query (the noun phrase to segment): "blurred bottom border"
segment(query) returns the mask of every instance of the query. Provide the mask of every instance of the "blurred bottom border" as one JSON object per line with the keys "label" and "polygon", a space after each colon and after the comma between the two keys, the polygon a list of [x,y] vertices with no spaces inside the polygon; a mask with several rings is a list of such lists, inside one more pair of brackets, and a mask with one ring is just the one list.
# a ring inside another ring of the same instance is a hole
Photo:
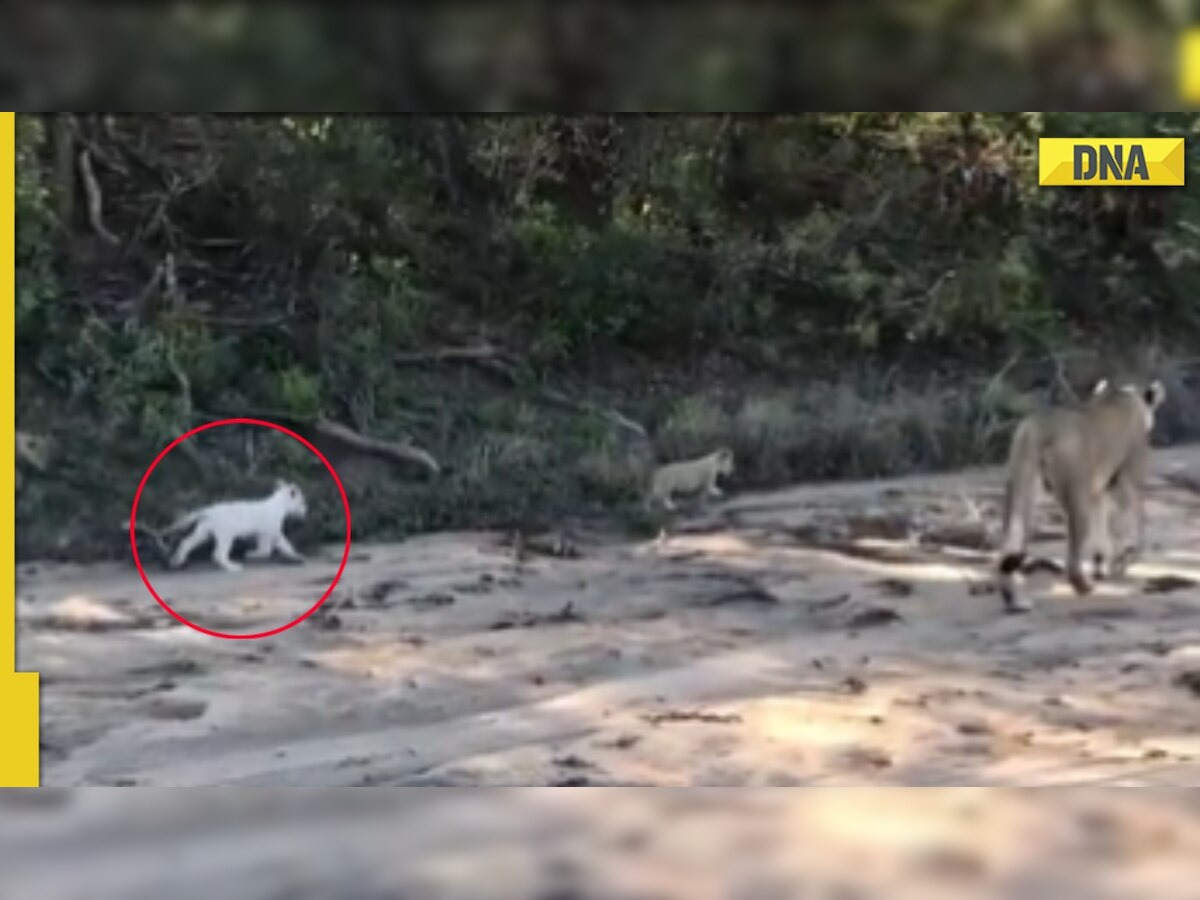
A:
{"label": "blurred bottom border", "polygon": [[1194,896],[1200,848],[1200,793],[1190,790],[1083,788],[840,788],[748,789],[722,788],[376,788],[238,788],[83,788],[0,792],[0,861],[5,897],[76,898],[305,898],[701,898],[1041,897]]}

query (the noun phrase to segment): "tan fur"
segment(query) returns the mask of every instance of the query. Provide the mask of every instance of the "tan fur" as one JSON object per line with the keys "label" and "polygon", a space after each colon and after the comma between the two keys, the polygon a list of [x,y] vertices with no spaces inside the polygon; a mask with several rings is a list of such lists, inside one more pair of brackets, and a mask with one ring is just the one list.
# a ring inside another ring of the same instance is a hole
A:
{"label": "tan fur", "polygon": [[700,458],[666,464],[656,469],[652,475],[650,491],[647,500],[648,507],[658,501],[668,510],[675,509],[672,498],[676,494],[691,495],[703,491],[706,496],[717,498],[723,495],[716,483],[719,477],[731,475],[734,471],[734,456],[729,448],[721,448]]}
{"label": "tan fur", "polygon": [[[1019,578],[1039,493],[1045,489],[1063,509],[1067,522],[1067,576],[1077,594],[1088,594],[1094,586],[1084,571],[1084,561],[1091,555],[1095,577],[1102,577],[1110,566],[1112,574],[1121,574],[1142,552],[1144,518],[1142,494],[1149,458],[1149,434],[1165,394],[1162,384],[1114,386],[1102,380],[1087,400],[1075,407],[1056,407],[1027,415],[1018,425],[1012,440],[1008,463],[1002,540],[998,568],[1001,595],[1008,610],[1025,611],[1031,606],[1019,593]],[[1114,536],[1121,544],[1114,559]]]}

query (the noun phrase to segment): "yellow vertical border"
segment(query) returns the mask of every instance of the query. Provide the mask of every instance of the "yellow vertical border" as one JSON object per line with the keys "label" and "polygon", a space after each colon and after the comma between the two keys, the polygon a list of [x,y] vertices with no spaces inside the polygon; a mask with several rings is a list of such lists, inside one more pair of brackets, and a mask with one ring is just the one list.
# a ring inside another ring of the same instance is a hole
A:
{"label": "yellow vertical border", "polygon": [[1178,88],[1181,100],[1188,104],[1200,104],[1200,28],[1188,28],[1180,35],[1177,66],[1178,70]]}
{"label": "yellow vertical border", "polygon": [[15,123],[15,112],[0,112],[0,473],[8,477],[0,478],[0,787],[37,787],[39,783],[39,679],[37,673],[16,673],[15,564]]}

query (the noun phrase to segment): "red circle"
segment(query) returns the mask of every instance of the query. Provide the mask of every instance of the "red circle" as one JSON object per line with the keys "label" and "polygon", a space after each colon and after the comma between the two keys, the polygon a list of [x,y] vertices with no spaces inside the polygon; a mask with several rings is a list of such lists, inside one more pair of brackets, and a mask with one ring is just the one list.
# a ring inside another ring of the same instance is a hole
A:
{"label": "red circle", "polygon": [[[331,595],[340,579],[348,562],[351,543],[351,514],[346,492],[333,466],[319,450],[308,441],[294,432],[277,424],[253,418],[229,418],[208,423],[192,429],[174,440],[157,455],[142,477],[135,494],[130,520],[130,538],[134,560],[139,574],[146,588],[163,609],[179,622],[195,630],[214,637],[244,640],[263,638],[281,633],[295,626],[315,613]],[[150,475],[165,456],[183,441],[196,434],[209,429],[232,424],[246,424],[267,427],[288,435],[302,444],[321,460],[331,475],[341,496],[346,520],[346,537],[341,562],[331,585],[313,606],[294,620],[274,629],[252,634],[231,634],[205,628],[190,621],[171,608],[154,589],[146,574],[138,553],[136,538],[136,521],[138,504]]]}

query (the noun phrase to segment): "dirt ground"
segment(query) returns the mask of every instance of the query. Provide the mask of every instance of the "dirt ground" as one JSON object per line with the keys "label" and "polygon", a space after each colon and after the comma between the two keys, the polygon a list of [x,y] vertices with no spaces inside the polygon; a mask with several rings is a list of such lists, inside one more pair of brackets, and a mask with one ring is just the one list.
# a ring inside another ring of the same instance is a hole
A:
{"label": "dirt ground", "polygon": [[[213,639],[176,623],[152,600],[131,565],[22,564],[18,574],[18,666],[42,673],[43,785],[571,786],[1200,785],[1200,492],[1182,482],[1200,471],[1200,447],[1159,453],[1148,506],[1148,553],[1124,583],[1103,584],[1091,598],[1076,598],[1054,573],[1029,577],[1039,607],[1027,616],[1004,615],[988,574],[998,511],[999,470],[737,495],[680,525],[664,545],[579,537],[577,558],[532,553],[519,561],[494,533],[435,534],[391,545],[356,544],[338,590],[318,615],[281,635],[254,641]],[[153,572],[154,585],[180,613],[210,628],[243,634],[278,626],[310,607],[335,573],[341,548],[329,548],[300,566],[264,562],[231,576],[200,560],[182,572]],[[1047,502],[1035,553],[1062,560],[1062,530]]]}

